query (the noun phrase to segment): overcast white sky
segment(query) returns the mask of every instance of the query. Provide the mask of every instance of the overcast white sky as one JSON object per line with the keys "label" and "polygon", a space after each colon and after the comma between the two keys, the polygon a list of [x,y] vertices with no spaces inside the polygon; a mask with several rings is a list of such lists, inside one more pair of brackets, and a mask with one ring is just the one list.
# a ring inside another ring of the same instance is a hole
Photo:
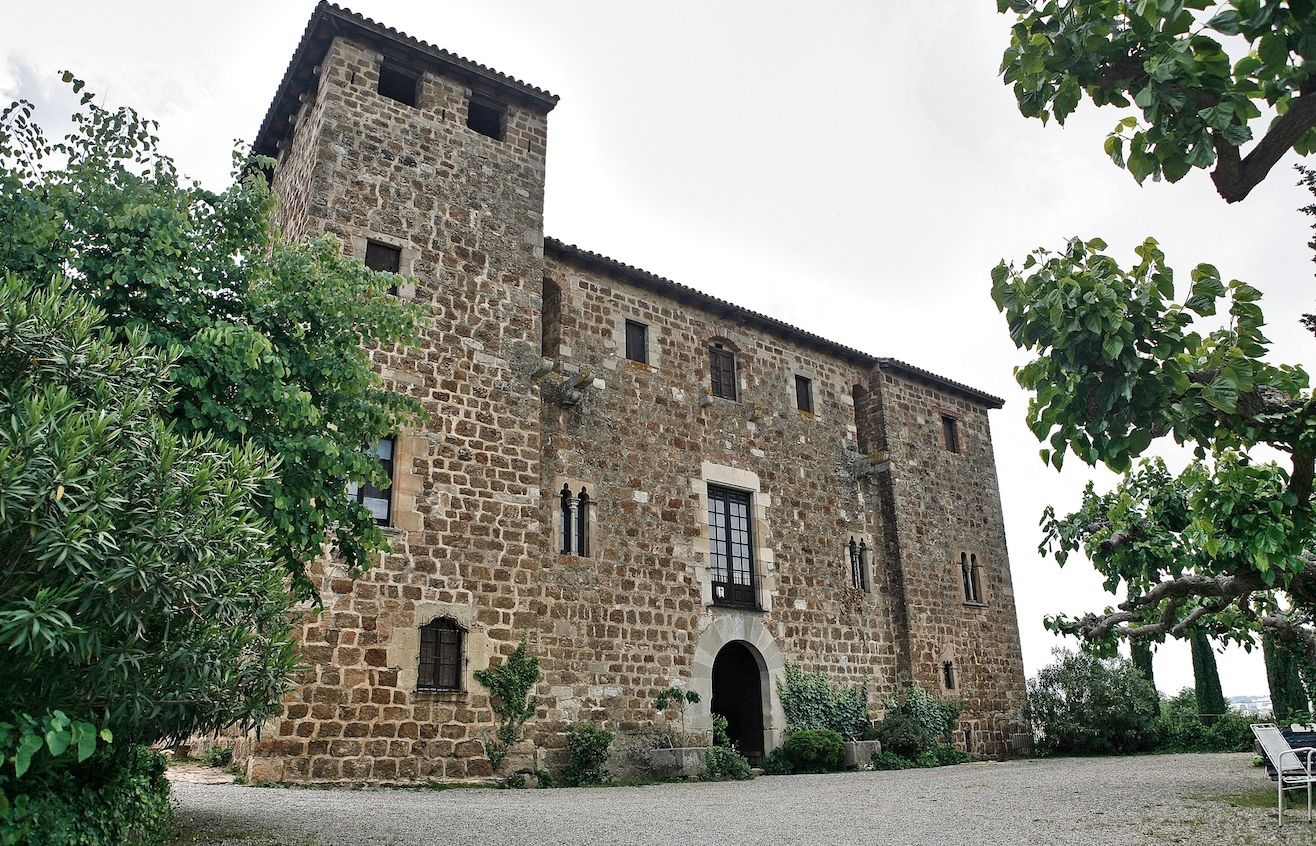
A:
{"label": "overcast white sky", "polygon": [[[1203,260],[1262,289],[1276,360],[1313,365],[1313,339],[1295,321],[1313,306],[1309,219],[1296,211],[1313,198],[1295,184],[1291,154],[1244,203],[1227,207],[1200,171],[1177,184],[1140,187],[1103,157],[1100,144],[1120,115],[1085,107],[1063,128],[1023,119],[996,73],[1010,24],[989,0],[942,2],[661,2],[462,0],[430,3],[354,0],[352,9],[562,96],[550,119],[546,225],[548,234],[680,281],[874,354],[898,357],[1007,398],[992,422],[1028,674],[1047,662],[1055,640],[1041,628],[1043,614],[1098,609],[1109,602],[1094,571],[1077,561],[1062,570],[1036,553],[1041,508],[1075,506],[1088,473],[1078,467],[1054,474],[1037,459],[1037,443],[1021,422],[1027,399],[1013,382],[1012,367],[1022,362],[989,298],[989,269],[1001,258],[1019,259],[1037,245],[1058,247],[1068,236],[1103,237],[1123,260],[1146,234],[1156,236],[1181,274]],[[312,10],[312,1],[139,2],[11,3],[0,29],[0,97],[48,103],[59,96],[58,70],[71,69],[112,106],[127,104],[160,121],[163,146],[190,176],[219,187],[227,176],[232,139],[252,139]],[[1266,693],[1261,655],[1230,651],[1219,661],[1226,695]],[[1170,692],[1192,682],[1187,648],[1170,644],[1156,655],[1157,684]]]}

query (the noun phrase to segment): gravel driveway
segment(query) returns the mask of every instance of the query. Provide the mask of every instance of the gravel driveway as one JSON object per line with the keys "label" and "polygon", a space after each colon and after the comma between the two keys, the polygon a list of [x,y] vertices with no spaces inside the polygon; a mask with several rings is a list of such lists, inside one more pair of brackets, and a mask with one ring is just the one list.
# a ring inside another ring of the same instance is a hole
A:
{"label": "gravel driveway", "polygon": [[1276,830],[1273,805],[1258,808],[1271,784],[1244,753],[976,763],[932,770],[759,778],[750,782],[552,790],[345,790],[289,789],[181,783],[173,785],[181,831],[176,843],[233,846],[429,846],[439,844],[552,846],[572,844],[647,846],[747,844],[829,846],[836,844],[1070,844],[1074,846],[1161,843],[1316,843],[1316,824],[1307,825],[1303,814],[1290,811],[1281,836]]}

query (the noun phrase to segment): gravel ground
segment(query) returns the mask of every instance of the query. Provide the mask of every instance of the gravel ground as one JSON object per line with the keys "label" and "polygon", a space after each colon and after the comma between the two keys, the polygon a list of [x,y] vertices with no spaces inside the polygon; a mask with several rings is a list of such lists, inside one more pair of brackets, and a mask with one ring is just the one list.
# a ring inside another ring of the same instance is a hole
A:
{"label": "gravel ground", "polygon": [[1316,844],[1316,824],[1306,824],[1304,813],[1290,811],[1281,835],[1275,824],[1272,785],[1244,753],[1119,758],[1030,760],[897,772],[858,772],[816,776],[762,777],[746,783],[683,783],[635,787],[509,791],[485,789],[346,790],[261,788],[176,782],[173,786],[180,831],[175,843],[221,846],[425,846],[438,843],[510,846],[585,844],[647,846],[747,844],[821,846],[840,844],[1065,844],[1069,846],[1178,843],[1247,844]]}

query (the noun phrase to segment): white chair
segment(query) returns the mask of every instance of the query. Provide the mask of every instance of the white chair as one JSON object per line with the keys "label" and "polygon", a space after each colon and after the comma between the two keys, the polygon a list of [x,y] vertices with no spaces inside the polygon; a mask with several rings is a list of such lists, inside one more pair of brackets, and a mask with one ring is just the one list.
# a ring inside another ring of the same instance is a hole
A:
{"label": "white chair", "polygon": [[[1276,771],[1277,793],[1277,810],[1280,827],[1283,822],[1283,791],[1305,788],[1307,792],[1307,821],[1312,822],[1312,785],[1316,780],[1316,776],[1313,772],[1313,754],[1316,748],[1310,747],[1292,748],[1288,741],[1274,724],[1254,724],[1250,727],[1264,753]],[[1285,766],[1285,760],[1288,756],[1293,759],[1291,765]]]}

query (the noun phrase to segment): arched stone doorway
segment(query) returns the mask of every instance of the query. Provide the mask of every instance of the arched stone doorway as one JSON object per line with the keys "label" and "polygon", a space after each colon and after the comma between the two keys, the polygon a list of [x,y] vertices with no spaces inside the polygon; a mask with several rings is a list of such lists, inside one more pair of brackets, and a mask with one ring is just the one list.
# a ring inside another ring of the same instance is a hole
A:
{"label": "arched stone doorway", "polygon": [[764,756],[763,680],[766,673],[762,658],[753,647],[743,641],[732,641],[724,646],[717,654],[712,667],[712,697],[710,708],[713,714],[727,718],[729,738],[738,750],[755,765],[761,763]]}

